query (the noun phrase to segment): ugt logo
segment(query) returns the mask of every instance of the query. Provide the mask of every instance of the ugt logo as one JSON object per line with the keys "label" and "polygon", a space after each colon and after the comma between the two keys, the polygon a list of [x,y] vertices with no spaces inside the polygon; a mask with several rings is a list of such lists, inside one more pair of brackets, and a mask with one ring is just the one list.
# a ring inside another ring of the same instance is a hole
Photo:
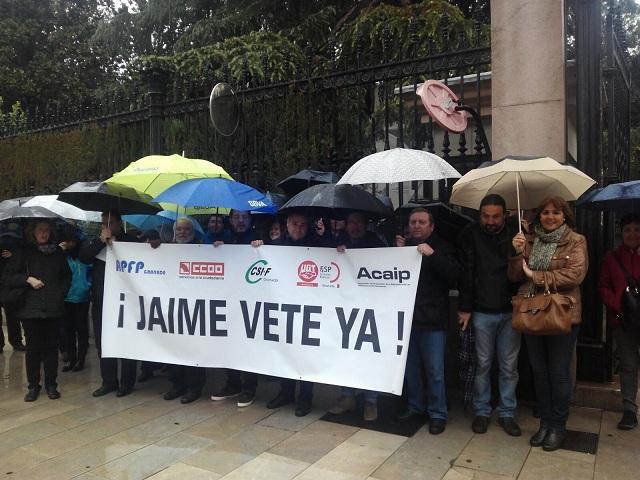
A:
{"label": "ugt logo", "polygon": [[318,274],[318,267],[316,263],[310,260],[305,260],[299,264],[298,269],[298,276],[302,281],[307,283],[312,282],[317,278]]}
{"label": "ugt logo", "polygon": [[138,273],[144,269],[145,262],[132,260],[133,261],[120,260],[116,260],[116,271],[120,272],[131,273]]}

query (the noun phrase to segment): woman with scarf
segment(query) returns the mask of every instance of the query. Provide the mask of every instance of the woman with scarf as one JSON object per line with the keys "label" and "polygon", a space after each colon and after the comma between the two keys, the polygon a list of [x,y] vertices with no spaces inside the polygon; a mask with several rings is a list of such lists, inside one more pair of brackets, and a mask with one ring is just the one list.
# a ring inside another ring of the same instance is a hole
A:
{"label": "woman with scarf", "polygon": [[61,320],[64,316],[65,298],[69,290],[72,275],[64,254],[54,241],[53,228],[52,224],[45,220],[37,220],[28,225],[25,234],[27,246],[12,256],[3,273],[2,282],[5,288],[21,289],[25,290],[20,302],[16,309],[16,315],[22,322],[26,339],[26,354],[25,359],[28,384],[28,391],[24,399],[27,402],[35,401],[38,397],[41,389],[40,380],[41,363],[44,367],[44,384],[49,399],[56,399],[61,396],[57,389],[58,347]]}
{"label": "woman with scarf", "polygon": [[557,292],[575,297],[577,305],[572,320],[573,325],[569,333],[557,335],[524,335],[529,357],[532,367],[540,417],[540,428],[530,439],[531,446],[541,446],[546,452],[560,448],[566,436],[566,426],[572,389],[571,366],[581,315],[580,285],[584,279],[588,268],[588,257],[585,237],[574,231],[575,225],[574,215],[566,201],[560,197],[552,196],[544,200],[539,206],[532,232],[526,235],[519,233],[511,240],[515,251],[509,262],[508,277],[512,282],[522,282],[518,294],[525,294],[531,291],[532,285],[536,288],[544,288],[545,280],[549,286],[555,285]]}

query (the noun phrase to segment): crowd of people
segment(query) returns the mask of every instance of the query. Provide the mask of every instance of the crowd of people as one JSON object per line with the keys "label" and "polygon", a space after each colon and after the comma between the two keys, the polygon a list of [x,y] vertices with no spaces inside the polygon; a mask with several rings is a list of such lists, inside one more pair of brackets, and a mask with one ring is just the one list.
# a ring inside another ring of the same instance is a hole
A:
{"label": "crowd of people", "polygon": [[[41,392],[41,366],[48,398],[58,399],[58,351],[64,352],[63,372],[83,370],[87,353],[89,305],[102,382],[92,395],[99,398],[113,392],[119,397],[132,394],[138,373],[137,360],[102,358],[102,312],[105,266],[100,253],[111,242],[145,242],[158,249],[163,242],[252,245],[255,249],[267,245],[337,248],[338,252],[353,248],[415,247],[422,257],[405,372],[406,409],[396,416],[399,423],[428,417],[430,434],[445,432],[448,413],[445,362],[449,316],[450,290],[458,290],[458,327],[473,341],[463,344],[468,354],[466,365],[459,365],[469,387],[468,397],[473,413],[472,430],[481,435],[489,429],[493,412],[491,366],[497,365],[499,394],[495,411],[500,427],[510,436],[522,435],[516,418],[519,351],[524,340],[533,375],[540,426],[529,442],[551,452],[564,442],[574,379],[571,366],[581,317],[579,292],[589,264],[585,237],[576,232],[573,210],[561,197],[549,197],[540,204],[528,224],[510,220],[504,199],[492,193],[481,201],[478,220],[463,228],[456,239],[441,238],[433,213],[424,207],[411,210],[405,232],[387,240],[368,228],[369,220],[363,212],[351,211],[345,218],[318,221],[301,211],[294,211],[284,219],[275,218],[263,224],[263,234],[254,227],[251,213],[233,209],[228,216],[213,215],[207,220],[204,238],[197,239],[193,218],[177,218],[170,239],[155,231],[125,232],[119,211],[103,212],[100,236],[83,244],[79,231],[66,227],[60,232],[47,220],[32,221],[24,231],[24,243],[1,250],[0,300],[5,310],[9,340],[15,351],[25,351],[28,388],[24,401],[36,401]],[[631,213],[621,219],[622,245],[605,256],[600,272],[599,291],[612,324],[619,358],[624,413],[618,427],[625,430],[637,426],[638,337],[623,327],[620,300],[629,276],[640,277],[640,216]],[[512,296],[549,285],[578,300],[569,333],[549,335],[523,334],[512,328]],[[206,378],[205,368],[142,362],[138,381],[148,381],[160,367],[167,371],[170,384],[163,398],[189,404],[202,396]],[[258,374],[227,369],[225,385],[210,396],[216,402],[233,398],[241,409],[255,402]],[[314,383],[283,378],[277,395],[266,403],[271,410],[295,402],[295,416],[306,416],[312,409]],[[344,385],[330,412],[338,416],[357,409],[356,390]],[[378,392],[362,391],[364,421],[375,421],[378,417]],[[20,323],[24,332],[26,346],[22,344]]]}

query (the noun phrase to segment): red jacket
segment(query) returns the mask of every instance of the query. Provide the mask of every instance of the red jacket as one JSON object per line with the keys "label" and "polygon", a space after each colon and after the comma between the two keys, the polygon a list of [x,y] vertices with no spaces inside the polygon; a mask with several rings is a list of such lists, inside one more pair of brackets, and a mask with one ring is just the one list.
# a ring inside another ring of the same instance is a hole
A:
{"label": "red jacket", "polygon": [[[622,293],[627,285],[624,273],[613,255],[614,252],[608,251],[602,263],[598,284],[598,291],[607,309],[607,320],[614,326],[621,324],[617,318],[620,311],[620,304]],[[640,255],[635,251],[621,244],[615,251],[616,256],[623,264],[631,275],[637,280],[640,276]]]}

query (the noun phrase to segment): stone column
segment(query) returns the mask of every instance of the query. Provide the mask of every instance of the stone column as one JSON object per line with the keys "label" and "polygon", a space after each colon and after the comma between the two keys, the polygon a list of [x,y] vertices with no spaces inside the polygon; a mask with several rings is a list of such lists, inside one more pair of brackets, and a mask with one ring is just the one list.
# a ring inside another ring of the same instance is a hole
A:
{"label": "stone column", "polygon": [[492,95],[492,159],[497,160],[507,155],[546,155],[564,163],[566,156],[565,64],[564,0],[491,0]]}

